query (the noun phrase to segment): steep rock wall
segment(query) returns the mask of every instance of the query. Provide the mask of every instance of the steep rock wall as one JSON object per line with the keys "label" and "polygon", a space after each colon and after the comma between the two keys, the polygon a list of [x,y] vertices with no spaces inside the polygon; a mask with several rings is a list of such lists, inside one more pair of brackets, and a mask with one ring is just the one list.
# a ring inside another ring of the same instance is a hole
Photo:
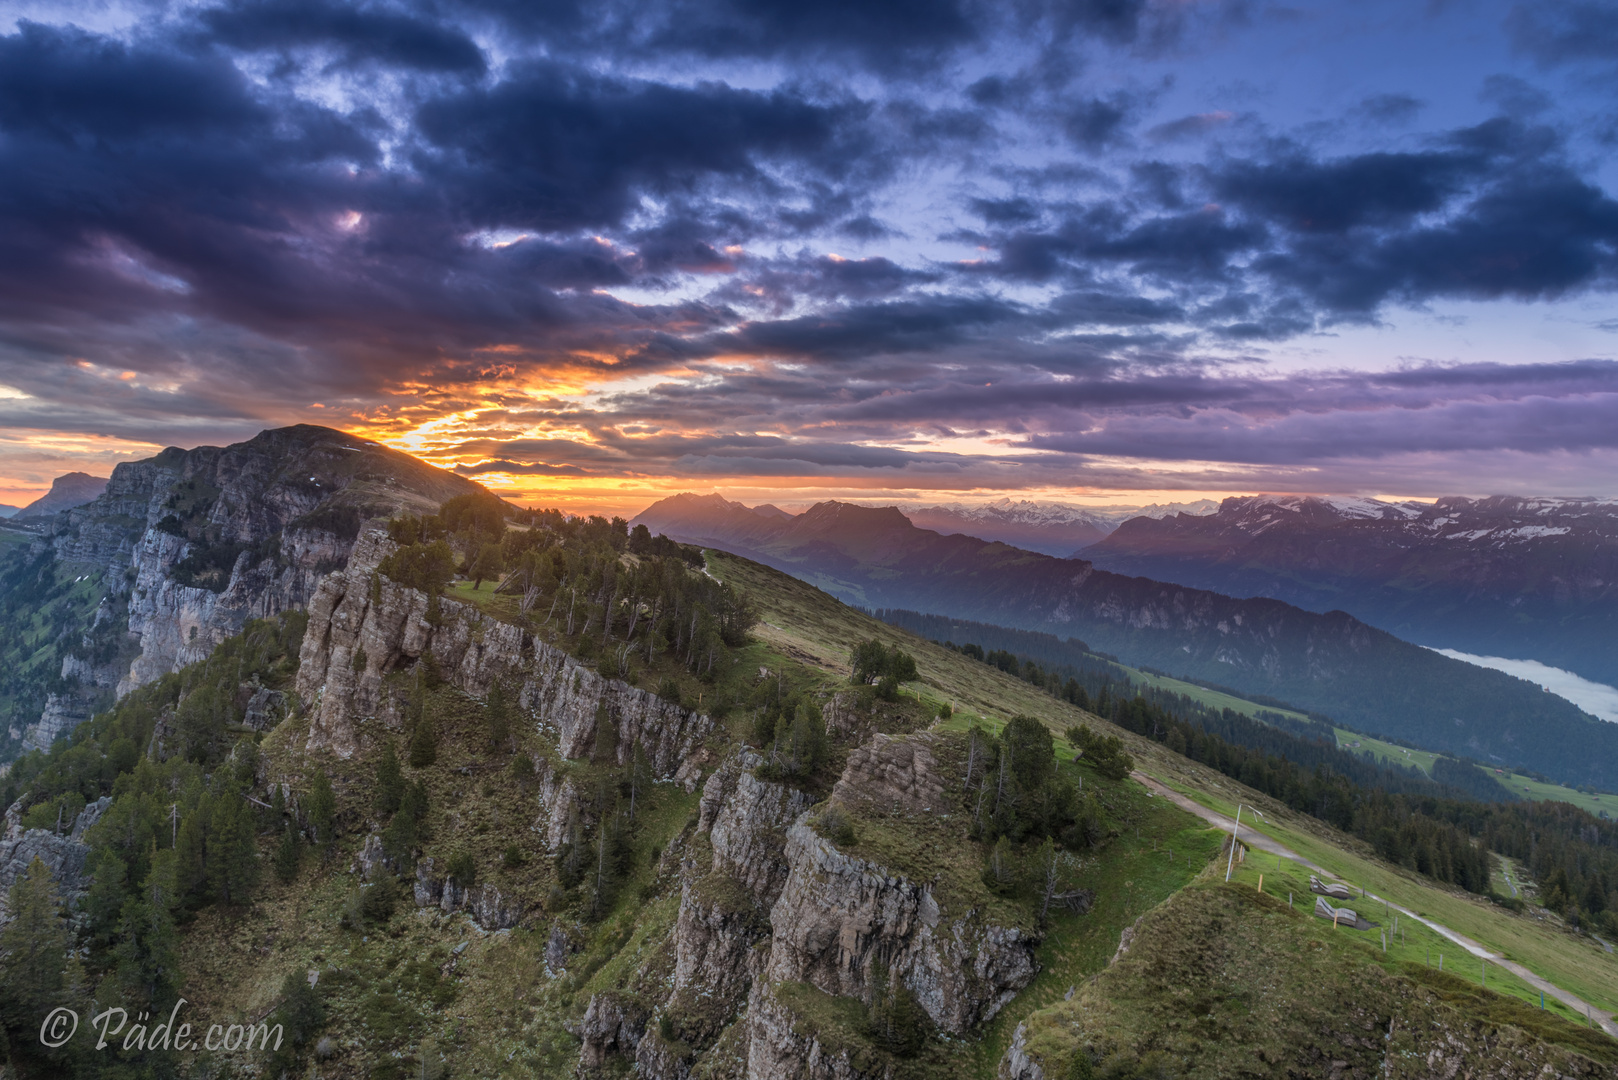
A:
{"label": "steep rock wall", "polygon": [[[471,605],[440,599],[437,618],[429,619],[430,597],[380,576],[375,567],[396,548],[381,529],[364,530],[344,571],[329,575],[316,591],[302,648],[296,689],[311,720],[308,747],[325,747],[345,758],[360,750],[360,722],[374,718],[395,729],[402,725],[402,703],[385,682],[388,675],[430,658],[440,676],[470,696],[485,696],[498,678],[517,682],[519,706],[553,738],[562,756],[577,759],[593,752],[597,707],[605,707],[617,730],[616,761],[627,764],[639,740],[659,777],[669,777],[698,750],[715,725],[707,715],[683,708],[621,681],[606,678],[520,628],[485,616]],[[356,667],[355,658],[363,651],[364,663]]]}
{"label": "steep rock wall", "polygon": [[882,959],[894,978],[909,986],[933,1021],[943,1030],[958,1036],[991,1017],[1035,975],[1034,940],[1018,929],[991,925],[978,912],[944,915],[927,885],[893,876],[884,868],[842,852],[803,822],[788,829],[786,848],[790,877],[771,913],[772,947],[765,974],[773,981],[806,982],[831,994],[865,997],[872,960]]}

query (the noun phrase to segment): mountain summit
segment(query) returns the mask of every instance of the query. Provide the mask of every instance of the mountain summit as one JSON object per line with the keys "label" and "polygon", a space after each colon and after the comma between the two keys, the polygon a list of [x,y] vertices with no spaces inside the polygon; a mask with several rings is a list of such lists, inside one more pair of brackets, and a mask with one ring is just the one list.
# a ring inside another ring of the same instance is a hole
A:
{"label": "mountain summit", "polygon": [[13,516],[18,520],[45,517],[91,502],[105,491],[109,481],[104,477],[97,477],[81,472],[71,472],[53,480],[51,489],[47,494],[17,511]]}
{"label": "mountain summit", "polygon": [[1242,596],[1275,598],[1316,612],[1337,608],[1420,644],[1478,654],[1537,660],[1606,683],[1618,683],[1618,654],[1611,646],[1618,633],[1618,499],[1495,497],[1476,499],[1449,496],[1430,503],[1267,495],[1225,499],[1214,515],[1132,519],[1081,554],[1099,567]]}
{"label": "mountain summit", "polygon": [[[961,534],[946,536],[916,527],[897,509],[824,502],[791,519],[768,519],[723,498],[686,496],[655,503],[634,520],[684,540],[741,554],[799,577],[854,605],[932,613],[1020,629],[1074,636],[1137,665],[1286,700],[1358,729],[1481,760],[1521,764],[1575,783],[1618,783],[1618,727],[1589,717],[1572,704],[1523,680],[1451,659],[1387,633],[1341,610],[1314,612],[1267,597],[1246,598],[1101,569],[1086,559],[1062,559]],[[1292,511],[1262,500],[1246,500],[1252,531],[1275,529],[1294,515],[1382,523],[1381,510],[1362,502],[1299,500]],[[1389,506],[1387,524],[1395,528],[1423,511]],[[1181,513],[1167,520],[1182,528],[1201,519]]]}

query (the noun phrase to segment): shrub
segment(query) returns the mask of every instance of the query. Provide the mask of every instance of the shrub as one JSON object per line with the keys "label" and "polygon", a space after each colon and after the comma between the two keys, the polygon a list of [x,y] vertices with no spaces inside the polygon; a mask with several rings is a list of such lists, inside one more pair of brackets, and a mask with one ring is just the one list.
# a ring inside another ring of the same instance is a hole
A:
{"label": "shrub", "polygon": [[852,822],[841,806],[834,803],[829,805],[813,822],[813,827],[818,834],[839,846],[846,847],[857,843],[857,835]]}
{"label": "shrub", "polygon": [[368,923],[377,924],[386,924],[393,916],[399,900],[399,888],[394,878],[388,874],[383,874],[374,882],[362,888],[357,907],[359,916]]}
{"label": "shrub", "polygon": [[455,853],[449,860],[447,866],[447,876],[463,889],[470,889],[476,886],[477,874],[476,861],[470,852],[463,849]]}
{"label": "shrub", "polygon": [[916,663],[912,656],[899,650],[897,646],[884,646],[878,639],[871,639],[856,645],[851,658],[853,671],[850,681],[862,685],[876,681],[891,681],[896,689],[897,683],[913,681],[918,677]]}

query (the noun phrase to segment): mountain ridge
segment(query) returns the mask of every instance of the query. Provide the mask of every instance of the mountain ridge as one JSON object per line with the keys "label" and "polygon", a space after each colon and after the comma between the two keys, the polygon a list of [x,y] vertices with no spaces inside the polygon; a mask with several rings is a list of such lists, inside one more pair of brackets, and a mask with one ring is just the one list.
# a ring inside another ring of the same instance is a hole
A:
{"label": "mountain ridge", "polygon": [[1,753],[43,747],[128,691],[207,656],[217,643],[238,632],[247,620],[307,606],[321,578],[345,563],[363,521],[408,509],[432,511],[446,498],[486,489],[373,441],[312,424],[268,430],[228,447],[167,448],[151,458],[117,465],[96,498],[42,519],[47,529],[0,559],[0,620],[43,604],[49,639],[43,647],[22,633],[0,635],[0,652],[13,668],[0,686]]}
{"label": "mountain ridge", "polygon": [[1226,499],[1214,515],[1131,520],[1080,554],[1102,569],[1172,581],[1240,596],[1269,596],[1315,612],[1338,608],[1418,644],[1476,654],[1536,660],[1609,684],[1618,683],[1618,660],[1609,644],[1618,633],[1618,500],[1601,498],[1447,497],[1430,504],[1332,500],[1297,496],[1258,496]]}
{"label": "mountain ridge", "polygon": [[37,519],[50,516],[91,502],[105,491],[110,478],[97,477],[81,472],[71,472],[55,478],[49,491],[42,497],[17,510],[11,517],[15,520]]}
{"label": "mountain ridge", "polygon": [[[1527,766],[1576,784],[1610,785],[1618,780],[1618,730],[1520,679],[1450,659],[1377,629],[1340,610],[1316,614],[1271,598],[1244,598],[1100,570],[1087,560],[1057,558],[963,535],[944,536],[917,528],[896,511],[824,502],[785,524],[749,530],[726,546],[724,521],[681,519],[688,532],[675,537],[734,551],[804,579],[858,606],[902,608],[1081,638],[1093,647],[1154,668],[1173,670],[1296,703],[1368,733],[1406,739],[1452,754]],[[656,530],[661,526],[659,503],[634,519]]]}

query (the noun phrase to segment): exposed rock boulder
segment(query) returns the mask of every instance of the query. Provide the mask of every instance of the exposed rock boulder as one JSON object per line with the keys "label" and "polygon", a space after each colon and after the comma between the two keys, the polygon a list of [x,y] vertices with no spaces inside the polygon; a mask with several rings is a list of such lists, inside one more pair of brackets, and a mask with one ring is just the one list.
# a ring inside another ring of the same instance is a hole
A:
{"label": "exposed rock boulder", "polygon": [[941,811],[945,805],[944,786],[932,750],[930,738],[924,735],[898,739],[876,733],[869,742],[851,752],[843,773],[832,791],[832,799],[846,803],[865,802],[880,810],[894,810],[907,813],[927,813]]}
{"label": "exposed rock boulder", "polygon": [[835,1041],[823,1042],[818,1033],[808,1026],[765,984],[759,983],[749,1002],[747,1018],[748,1040],[746,1077],[750,1080],[891,1080],[891,1068],[880,1059],[855,1052]]}
{"label": "exposed rock boulder", "polygon": [[413,891],[414,900],[417,908],[436,907],[447,913],[463,911],[483,930],[490,931],[515,927],[521,920],[525,909],[519,900],[505,896],[495,885],[483,884],[467,888],[445,877],[435,876],[435,860],[429,856],[417,861]]}
{"label": "exposed rock boulder", "polygon": [[663,1039],[655,1026],[648,1026],[648,1030],[637,1045],[635,1051],[636,1070],[647,1080],[688,1080],[692,1071],[692,1055],[689,1047]]}
{"label": "exposed rock boulder", "polygon": [[1028,1056],[1026,1045],[1027,1025],[1020,1023],[1014,1033],[1013,1039],[999,1065],[997,1073],[998,1080],[1045,1080],[1045,1073],[1040,1064]]}

